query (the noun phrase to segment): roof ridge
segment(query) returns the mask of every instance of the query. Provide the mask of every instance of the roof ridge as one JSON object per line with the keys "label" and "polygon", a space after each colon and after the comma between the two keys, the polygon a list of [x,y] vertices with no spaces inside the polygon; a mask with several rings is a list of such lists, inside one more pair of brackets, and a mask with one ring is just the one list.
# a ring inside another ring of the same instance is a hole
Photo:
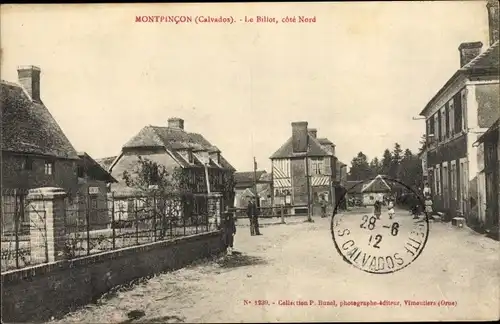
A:
{"label": "roof ridge", "polygon": [[186,131],[182,129],[178,129],[167,126],[161,126],[149,125],[149,127],[156,128],[167,129],[175,131],[183,132],[187,134],[193,134],[202,136],[201,133],[191,132]]}
{"label": "roof ridge", "polygon": [[288,138],[284,143],[285,144],[283,144],[271,155],[270,159],[273,159],[275,155],[279,152],[291,142],[293,137],[292,136]]}
{"label": "roof ridge", "polygon": [[23,87],[20,84],[13,82],[2,79],[1,78],[1,83],[2,83],[6,85],[14,86],[19,87]]}
{"label": "roof ridge", "polygon": [[490,53],[498,46],[499,42],[500,41],[497,41],[491,45],[482,53],[473,58],[470,62],[463,66],[460,70],[466,70],[470,68],[478,61]]}
{"label": "roof ridge", "polygon": [[163,143],[164,148],[168,149],[169,150],[171,149],[169,145],[166,143],[165,142],[160,134],[159,135],[156,129],[157,126],[149,125],[147,126],[143,127],[146,128],[150,128],[153,132],[157,139],[162,143]]}
{"label": "roof ridge", "polygon": [[315,138],[309,134],[308,135],[310,138],[311,139],[318,145],[319,145],[320,149],[326,154],[324,155],[332,156],[333,154],[329,152],[328,152],[324,149],[322,144]]}

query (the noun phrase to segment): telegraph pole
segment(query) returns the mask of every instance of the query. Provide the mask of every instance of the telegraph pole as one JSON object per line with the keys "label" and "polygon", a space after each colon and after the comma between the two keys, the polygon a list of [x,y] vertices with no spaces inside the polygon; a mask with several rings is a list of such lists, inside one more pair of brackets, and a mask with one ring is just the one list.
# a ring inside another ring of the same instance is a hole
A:
{"label": "telegraph pole", "polygon": [[[258,198],[257,187],[257,164],[255,156],[253,159],[254,159],[253,177],[254,179],[254,189],[256,197],[257,203],[261,202],[260,201]],[[260,208],[260,205],[259,206]]]}
{"label": "telegraph pole", "polygon": [[307,187],[307,191],[308,213],[307,222],[313,222],[312,218],[311,217],[311,206],[312,208],[311,197],[310,179],[309,170],[309,157],[308,155],[309,145],[307,145],[306,157],[306,173]]}

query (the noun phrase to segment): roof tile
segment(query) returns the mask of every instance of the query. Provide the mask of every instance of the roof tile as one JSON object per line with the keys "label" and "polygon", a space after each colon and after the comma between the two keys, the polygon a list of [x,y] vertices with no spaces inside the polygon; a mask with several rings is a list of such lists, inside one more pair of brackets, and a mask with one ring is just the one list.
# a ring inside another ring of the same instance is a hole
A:
{"label": "roof tile", "polygon": [[9,151],[44,155],[67,159],[78,159],[77,153],[49,111],[43,104],[33,102],[26,94],[20,85],[1,80],[1,107],[2,116],[1,120],[2,138],[1,146],[2,150]]}

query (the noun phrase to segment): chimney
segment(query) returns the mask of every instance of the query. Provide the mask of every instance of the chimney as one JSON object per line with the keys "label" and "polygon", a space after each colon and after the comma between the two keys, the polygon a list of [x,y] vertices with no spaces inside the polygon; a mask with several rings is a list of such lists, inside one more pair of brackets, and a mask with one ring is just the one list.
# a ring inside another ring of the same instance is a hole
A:
{"label": "chimney", "polygon": [[459,49],[458,47],[460,54],[460,67],[464,66],[481,53],[481,51],[483,44],[483,43],[479,41],[477,42],[469,42],[460,44]]}
{"label": "chimney", "polygon": [[336,152],[335,151],[336,145],[335,144],[331,144],[331,151],[334,156],[337,156],[335,154]]}
{"label": "chimney", "polygon": [[18,72],[18,76],[19,82],[22,86],[29,94],[33,101],[37,102],[41,102],[40,95],[40,75],[41,71],[39,67],[34,66],[30,65],[31,66],[19,66],[17,70]]}
{"label": "chimney", "polygon": [[305,121],[302,121],[298,122],[293,122],[291,123],[292,127],[292,140],[293,152],[296,153],[303,153],[307,152],[308,148],[308,128],[307,130],[308,123]]}
{"label": "chimney", "polygon": [[182,130],[184,130],[184,120],[180,118],[172,118],[168,119],[168,127],[171,128]]}
{"label": "chimney", "polygon": [[490,46],[499,40],[499,4],[497,0],[489,0],[486,6],[487,8],[488,13],[489,35],[489,42]]}
{"label": "chimney", "polygon": [[309,129],[308,130],[309,134],[314,138],[317,138],[317,129],[313,128]]}

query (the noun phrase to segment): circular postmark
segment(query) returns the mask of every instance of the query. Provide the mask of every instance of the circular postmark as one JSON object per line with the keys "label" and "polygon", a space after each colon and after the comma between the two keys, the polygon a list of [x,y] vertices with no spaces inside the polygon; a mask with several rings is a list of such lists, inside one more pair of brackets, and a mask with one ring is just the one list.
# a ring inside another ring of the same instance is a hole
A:
{"label": "circular postmark", "polygon": [[[396,206],[396,201],[386,198],[393,196],[396,190],[407,193],[412,198],[411,205],[425,206],[425,202],[421,195],[406,185],[396,180],[393,180],[379,176],[368,181],[359,183],[345,192],[335,207],[331,221],[331,233],[337,251],[342,256],[344,261],[365,272],[376,274],[388,274],[404,269],[419,257],[426,245],[429,233],[429,222],[426,212],[420,217],[399,208],[391,208],[390,200]],[[343,212],[339,212],[340,206],[346,205],[347,196],[357,196],[360,202],[351,204],[352,208]],[[380,202],[380,208],[373,206],[376,201]],[[377,187],[374,183],[378,181],[382,184]]]}

